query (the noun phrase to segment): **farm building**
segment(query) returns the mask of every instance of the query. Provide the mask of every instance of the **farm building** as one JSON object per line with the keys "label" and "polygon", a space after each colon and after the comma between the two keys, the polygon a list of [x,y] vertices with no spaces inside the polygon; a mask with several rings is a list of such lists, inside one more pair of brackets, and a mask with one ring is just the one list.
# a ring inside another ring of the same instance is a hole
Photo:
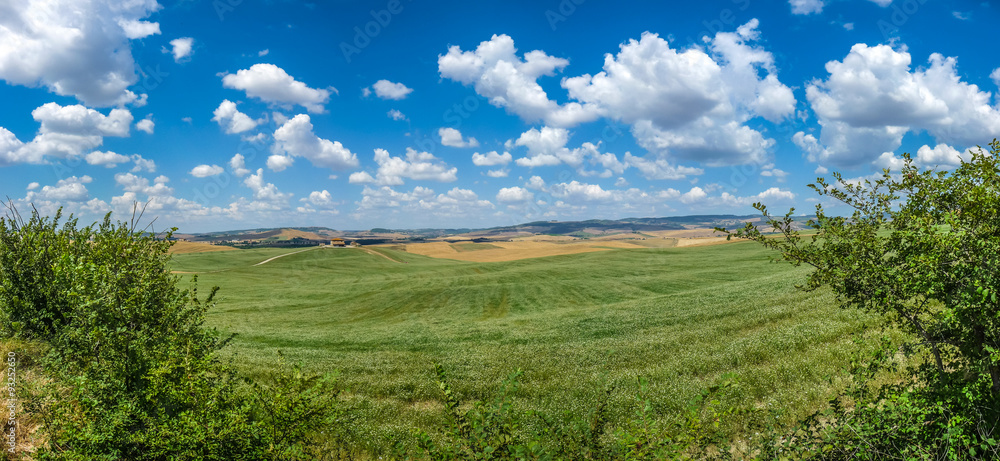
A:
{"label": "farm building", "polygon": [[335,238],[331,239],[330,245],[336,247],[345,247],[346,243],[344,239],[340,238]]}

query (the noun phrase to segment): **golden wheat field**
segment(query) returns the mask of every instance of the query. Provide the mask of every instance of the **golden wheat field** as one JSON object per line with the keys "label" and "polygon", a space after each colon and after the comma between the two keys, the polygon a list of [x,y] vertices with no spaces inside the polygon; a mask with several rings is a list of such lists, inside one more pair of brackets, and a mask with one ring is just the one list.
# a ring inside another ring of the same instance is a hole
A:
{"label": "golden wheat field", "polygon": [[[475,262],[499,262],[553,256],[603,251],[614,249],[664,248],[676,246],[677,241],[673,239],[648,239],[644,240],[577,240],[561,242],[555,241],[529,241],[523,240],[504,242],[491,242],[487,244],[436,242],[407,244],[403,247],[407,252],[430,257]],[[482,245],[482,249],[471,251],[470,245]]]}

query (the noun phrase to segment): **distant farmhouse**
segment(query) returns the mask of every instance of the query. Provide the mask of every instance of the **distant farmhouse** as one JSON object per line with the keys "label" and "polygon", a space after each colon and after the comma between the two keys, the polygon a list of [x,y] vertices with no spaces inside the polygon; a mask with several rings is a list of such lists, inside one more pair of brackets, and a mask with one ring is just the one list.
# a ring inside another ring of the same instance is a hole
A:
{"label": "distant farmhouse", "polygon": [[330,242],[330,246],[337,247],[347,247],[346,242],[344,239],[340,238],[332,238]]}

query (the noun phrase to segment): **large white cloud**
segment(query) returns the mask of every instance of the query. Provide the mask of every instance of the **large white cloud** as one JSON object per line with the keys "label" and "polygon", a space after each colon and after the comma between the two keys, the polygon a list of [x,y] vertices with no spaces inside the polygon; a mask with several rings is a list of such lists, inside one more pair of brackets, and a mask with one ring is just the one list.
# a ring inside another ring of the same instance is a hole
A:
{"label": "large white cloud", "polygon": [[764,161],[774,141],[746,124],[751,118],[760,117],[776,123],[794,113],[795,99],[790,89],[778,80],[773,54],[753,44],[759,39],[758,21],[753,19],[733,32],[719,32],[708,43],[708,49],[692,48],[682,51],[674,49],[656,34],[644,33],[638,41],[632,40],[622,45],[618,55],[606,54],[603,72],[565,79],[563,85],[572,97],[596,109],[602,115],[632,124],[632,132],[642,147],[663,156],[700,161],[712,166]]}
{"label": "large white cloud", "polygon": [[155,0],[134,0],[125,2],[114,0],[23,0],[3,2],[0,6],[0,78],[12,84],[31,86],[44,86],[56,94],[74,97],[88,105],[102,107],[131,103],[142,99],[128,88],[137,82],[138,78],[129,40],[146,36],[158,32],[158,24],[141,21],[161,7]]}
{"label": "large white cloud", "polygon": [[228,99],[221,102],[219,107],[213,111],[213,116],[212,121],[216,122],[224,129],[227,134],[235,134],[244,132],[257,128],[258,122],[245,114],[239,111],[236,104]]}
{"label": "large white cloud", "polygon": [[277,153],[293,157],[301,156],[306,158],[316,166],[339,170],[357,167],[359,163],[356,155],[346,148],[338,141],[332,141],[318,137],[314,132],[310,117],[304,114],[300,114],[287,121],[275,131],[274,136]]}
{"label": "large white cloud", "polygon": [[[385,149],[375,149],[374,158],[379,167],[374,179],[376,184],[386,186],[402,185],[405,179],[444,182],[453,182],[457,180],[457,168],[448,165],[429,153],[417,151],[411,148],[407,148],[405,157],[393,157]],[[364,182],[365,177],[352,175],[351,180],[357,182]]]}
{"label": "large white cloud", "polygon": [[574,102],[561,105],[550,99],[544,90],[536,81],[542,76],[551,76],[569,64],[568,60],[550,56],[539,50],[528,52],[519,58],[512,38],[506,35],[493,35],[489,41],[481,42],[474,51],[464,51],[457,46],[450,47],[447,54],[438,56],[439,73],[442,77],[473,86],[477,93],[487,98],[492,105],[502,108],[528,121],[542,121],[551,126],[571,126],[596,119],[598,115],[594,110]]}
{"label": "large white cloud", "polygon": [[0,164],[27,163],[45,163],[49,157],[60,158],[75,158],[102,145],[104,136],[119,137],[129,136],[133,115],[126,109],[114,109],[107,115],[80,105],[62,106],[53,102],[37,107],[32,113],[33,118],[40,123],[39,131],[34,139],[26,143],[20,141],[8,130],[0,128]]}
{"label": "large white cloud", "polygon": [[904,50],[896,50],[887,45],[869,46],[857,43],[842,61],[827,62],[826,69],[830,75],[825,81],[815,81],[806,87],[807,97],[822,126],[820,139],[805,149],[813,160],[844,167],[851,167],[870,162],[885,152],[895,151],[901,144],[904,135],[909,132],[925,131],[943,143],[967,145],[985,142],[1000,131],[1000,108],[990,104],[991,93],[980,91],[976,85],[963,82],[956,69],[957,59],[933,53],[929,58],[927,67],[911,70],[911,55]]}
{"label": "large white cloud", "polygon": [[223,78],[223,85],[227,88],[237,89],[245,91],[248,96],[257,98],[268,103],[284,106],[300,105],[311,113],[324,113],[324,105],[329,99],[330,91],[326,89],[316,89],[308,87],[305,83],[296,80],[283,69],[273,64],[260,63],[254,65],[248,69],[239,70],[236,74],[226,74]]}

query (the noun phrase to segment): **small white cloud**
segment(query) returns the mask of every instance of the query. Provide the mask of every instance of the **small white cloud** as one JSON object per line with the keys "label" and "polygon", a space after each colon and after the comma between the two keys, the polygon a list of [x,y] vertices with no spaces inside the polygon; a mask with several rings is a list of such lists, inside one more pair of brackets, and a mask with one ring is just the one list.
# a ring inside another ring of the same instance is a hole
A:
{"label": "small white cloud", "polygon": [[845,23],[841,25],[844,29],[850,31],[854,29],[854,23]]}
{"label": "small white cloud", "polygon": [[30,190],[34,190],[36,189],[41,185],[37,182],[31,182],[27,187],[26,189],[30,191]]}
{"label": "small white cloud", "polygon": [[496,178],[501,178],[506,177],[510,174],[508,169],[497,169],[495,170],[488,170],[485,174],[489,177]]}
{"label": "small white cloud", "polygon": [[503,154],[499,154],[495,151],[492,151],[485,154],[477,153],[473,153],[472,158],[473,164],[477,166],[491,166],[506,165],[510,163],[513,159],[512,155],[507,152],[503,152]]}
{"label": "small white cloud", "polygon": [[267,167],[271,170],[277,172],[283,171],[294,164],[294,160],[293,156],[287,155],[275,154],[269,156],[266,163]]}
{"label": "small white cloud", "polygon": [[967,21],[971,19],[971,13],[969,12],[953,11],[952,14],[955,18],[963,21]]}
{"label": "small white cloud", "polygon": [[398,121],[408,120],[407,119],[407,118],[403,113],[398,110],[394,109],[392,109],[387,112],[387,116],[393,120]]}
{"label": "small white cloud", "polygon": [[129,162],[130,158],[127,156],[108,151],[104,152],[99,151],[95,151],[86,155],[85,158],[86,162],[91,165],[101,165],[110,168],[116,167],[119,164]]}
{"label": "small white cloud", "polygon": [[797,15],[805,15],[821,13],[825,5],[822,0],[789,0],[789,4],[791,5],[791,13]]}
{"label": "small white cloud", "polygon": [[514,186],[515,187],[501,188],[495,197],[498,202],[524,202],[532,200],[534,198],[534,194],[525,188]]}
{"label": "small white cloud", "polygon": [[374,183],[376,179],[368,173],[363,171],[352,173],[349,177],[349,184],[361,184]]}
{"label": "small white cloud", "polygon": [[189,37],[175,39],[170,41],[171,49],[163,48],[164,53],[169,53],[173,55],[175,62],[179,62],[191,56],[193,51],[194,38]]}
{"label": "small white cloud", "polygon": [[151,118],[146,118],[141,120],[135,124],[136,129],[147,133],[148,134],[154,134],[155,124]]}
{"label": "small white cloud", "polygon": [[130,158],[134,162],[134,167],[130,171],[134,173],[141,172],[147,172],[151,173],[156,172],[157,167],[156,166],[155,161],[149,159],[145,159],[141,156],[137,154],[133,154]]}
{"label": "small white cloud", "polygon": [[232,170],[234,175],[238,177],[242,177],[250,174],[250,170],[247,169],[245,163],[245,159],[242,154],[236,153],[229,162],[229,165]]}
{"label": "small white cloud", "polygon": [[224,129],[227,134],[235,134],[245,132],[253,129],[258,126],[258,122],[238,110],[236,104],[226,98],[213,113],[214,116],[211,120],[216,122]]}
{"label": "small white cloud", "polygon": [[141,39],[153,35],[158,35],[161,33],[159,23],[136,20],[128,20],[123,18],[119,18],[118,23],[122,28],[125,33],[125,36],[129,39]]}
{"label": "small white cloud", "polygon": [[526,188],[537,190],[544,191],[546,187],[546,183],[541,177],[537,176],[531,176],[528,181],[525,185]]}
{"label": "small white cloud", "polygon": [[269,53],[269,49],[264,49],[258,52],[258,57],[262,57],[268,55]]}
{"label": "small white cloud", "polygon": [[189,173],[190,175],[198,178],[202,178],[219,175],[225,171],[221,166],[215,165],[203,165],[205,164],[194,167]]}
{"label": "small white cloud", "polygon": [[[376,95],[380,98],[390,100],[400,100],[405,98],[414,90],[401,83],[394,83],[384,79],[378,81],[374,84],[372,86]],[[364,95],[367,97],[370,93]]]}
{"label": "small white cloud", "polygon": [[681,195],[679,199],[683,203],[688,204],[692,204],[704,200],[707,196],[707,194],[702,188],[695,186],[685,193]]}
{"label": "small white cloud", "polygon": [[438,132],[441,139],[441,143],[446,146],[462,148],[467,147],[479,147],[479,142],[474,138],[469,136],[468,140],[463,140],[463,136],[458,129],[447,127],[441,127]]}

